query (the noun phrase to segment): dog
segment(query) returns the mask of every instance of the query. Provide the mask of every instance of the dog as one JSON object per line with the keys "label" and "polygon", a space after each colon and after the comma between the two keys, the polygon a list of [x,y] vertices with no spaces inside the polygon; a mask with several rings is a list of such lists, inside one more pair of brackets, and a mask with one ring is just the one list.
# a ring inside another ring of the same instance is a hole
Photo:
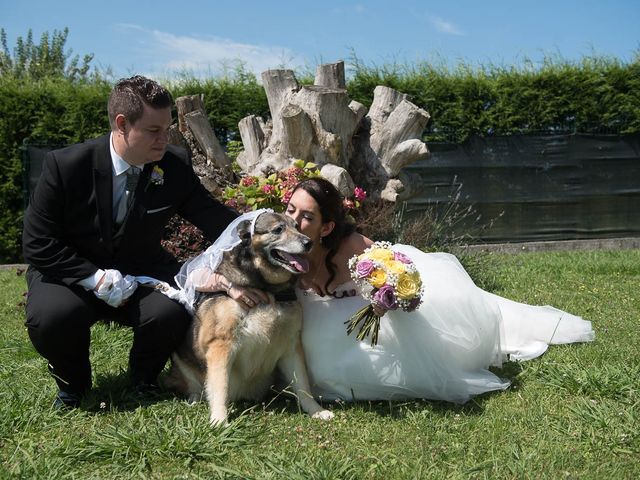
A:
{"label": "dog", "polygon": [[211,424],[226,424],[228,420],[228,403],[237,400],[260,400],[273,384],[275,371],[279,369],[284,379],[292,385],[300,407],[314,418],[329,420],[335,415],[320,406],[311,394],[301,339],[302,309],[293,292],[297,274],[308,271],[308,262],[300,256],[311,249],[312,241],[296,229],[295,221],[281,213],[265,212],[256,217],[253,232],[249,220],[241,222],[238,227],[241,243],[223,255],[222,261],[216,270],[237,286],[257,288],[268,293],[271,303],[259,305],[249,310],[243,309],[236,300],[220,293],[206,294],[196,307],[192,324],[182,344],[172,356],[172,365],[164,385],[187,396],[190,402],[198,401],[205,393],[209,404]]}

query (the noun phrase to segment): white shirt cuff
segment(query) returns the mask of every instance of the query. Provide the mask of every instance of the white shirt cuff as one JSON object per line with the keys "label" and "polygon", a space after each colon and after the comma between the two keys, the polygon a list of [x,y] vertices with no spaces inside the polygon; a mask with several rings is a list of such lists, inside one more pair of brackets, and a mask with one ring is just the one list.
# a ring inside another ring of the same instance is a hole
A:
{"label": "white shirt cuff", "polygon": [[96,286],[105,273],[105,271],[99,268],[93,275],[86,278],[77,283],[88,291],[94,290]]}

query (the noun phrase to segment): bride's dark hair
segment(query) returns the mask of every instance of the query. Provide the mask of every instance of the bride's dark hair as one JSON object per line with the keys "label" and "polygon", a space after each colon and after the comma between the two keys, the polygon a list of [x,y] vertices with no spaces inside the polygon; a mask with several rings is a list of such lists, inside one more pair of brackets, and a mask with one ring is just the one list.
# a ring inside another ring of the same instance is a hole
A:
{"label": "bride's dark hair", "polygon": [[356,230],[356,226],[351,222],[347,218],[343,203],[343,198],[339,191],[332,183],[325,179],[320,177],[315,177],[302,181],[297,184],[292,193],[299,189],[303,190],[313,198],[319,206],[323,223],[333,221],[335,226],[331,233],[321,239],[323,246],[329,250],[325,258],[325,264],[330,276],[324,286],[325,291],[328,292],[328,286],[335,277],[336,271],[336,267],[332,260],[333,257],[337,252],[342,240],[350,235]]}

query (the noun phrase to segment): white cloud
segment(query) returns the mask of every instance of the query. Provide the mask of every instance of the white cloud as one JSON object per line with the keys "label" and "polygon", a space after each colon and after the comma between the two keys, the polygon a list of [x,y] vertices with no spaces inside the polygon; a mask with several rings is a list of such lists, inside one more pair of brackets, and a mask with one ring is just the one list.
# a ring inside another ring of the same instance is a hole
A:
{"label": "white cloud", "polygon": [[178,35],[157,30],[146,29],[137,25],[121,24],[116,27],[125,33],[134,32],[136,41],[135,45],[137,53],[147,59],[149,68],[160,74],[168,74],[187,71],[199,75],[207,75],[223,73],[225,68],[232,67],[239,62],[243,64],[246,70],[253,72],[259,77],[261,72],[269,69],[280,68],[293,68],[303,62],[289,48],[274,46],[246,44],[229,39],[212,36],[196,36]]}
{"label": "white cloud", "polygon": [[436,30],[442,33],[453,35],[457,35],[461,36],[465,35],[463,31],[458,27],[452,23],[445,20],[440,17],[435,16],[431,16],[429,19],[430,23],[435,26]]}
{"label": "white cloud", "polygon": [[365,13],[366,9],[365,5],[359,3],[355,4],[335,7],[330,10],[332,14],[337,15],[344,15],[354,13],[359,15]]}

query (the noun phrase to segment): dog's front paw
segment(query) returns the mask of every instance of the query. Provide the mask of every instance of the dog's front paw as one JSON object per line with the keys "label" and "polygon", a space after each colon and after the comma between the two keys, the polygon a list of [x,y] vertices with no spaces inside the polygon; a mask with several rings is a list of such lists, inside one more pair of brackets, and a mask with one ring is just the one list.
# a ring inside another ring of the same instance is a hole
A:
{"label": "dog's front paw", "polygon": [[320,410],[312,415],[312,418],[317,419],[319,419],[325,421],[331,420],[335,415],[334,413],[328,410]]}
{"label": "dog's front paw", "polygon": [[213,426],[228,426],[228,412],[226,407],[222,406],[215,406],[215,405],[210,408],[210,424]]}
{"label": "dog's front paw", "polygon": [[210,417],[210,425],[214,427],[220,426],[224,427],[229,425],[227,416],[226,415],[222,415],[218,416],[212,414]]}

